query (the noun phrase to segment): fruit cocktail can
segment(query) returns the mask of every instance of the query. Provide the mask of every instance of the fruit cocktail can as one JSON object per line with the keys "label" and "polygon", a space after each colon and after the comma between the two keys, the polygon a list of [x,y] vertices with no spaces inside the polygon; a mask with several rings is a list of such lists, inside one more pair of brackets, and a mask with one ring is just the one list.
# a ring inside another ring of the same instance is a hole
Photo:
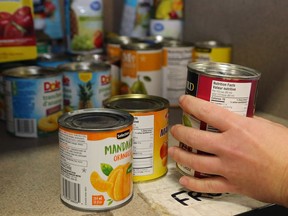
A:
{"label": "fruit cocktail can", "polygon": [[98,108],[84,109],[66,113],[59,118],[59,142],[61,171],[60,178],[60,184],[61,188],[60,192],[62,202],[69,207],[81,210],[101,211],[114,209],[123,206],[131,200],[133,195],[132,150],[133,116],[126,112],[117,110]]}

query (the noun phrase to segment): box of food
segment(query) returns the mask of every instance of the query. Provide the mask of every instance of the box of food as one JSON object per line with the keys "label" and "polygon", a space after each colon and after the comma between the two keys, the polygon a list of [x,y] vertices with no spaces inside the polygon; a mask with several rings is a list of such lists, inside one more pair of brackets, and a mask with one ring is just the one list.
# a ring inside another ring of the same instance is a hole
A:
{"label": "box of food", "polygon": [[14,1],[0,1],[0,62],[6,62],[23,60],[34,59],[37,57],[36,40],[34,28],[33,11],[33,0],[24,0]]}

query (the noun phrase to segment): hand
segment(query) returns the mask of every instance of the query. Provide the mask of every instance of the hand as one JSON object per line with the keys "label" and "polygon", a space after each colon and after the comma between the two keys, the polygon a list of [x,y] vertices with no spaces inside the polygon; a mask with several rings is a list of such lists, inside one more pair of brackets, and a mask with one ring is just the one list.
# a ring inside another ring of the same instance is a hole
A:
{"label": "hand", "polygon": [[178,163],[191,168],[197,171],[210,174],[215,176],[201,179],[189,176],[184,176],[180,178],[179,182],[185,187],[193,191],[211,193],[223,193],[228,192],[246,195],[261,201],[275,203],[288,206],[288,128],[281,125],[259,117],[248,118],[229,111],[215,104],[187,95],[180,97],[179,102],[181,108],[188,113],[216,128],[221,132],[218,133],[205,131],[181,125],[176,125],[171,128],[171,134],[179,141],[195,149],[210,153],[211,155],[201,155],[188,152],[175,146],[169,148],[169,155]]}

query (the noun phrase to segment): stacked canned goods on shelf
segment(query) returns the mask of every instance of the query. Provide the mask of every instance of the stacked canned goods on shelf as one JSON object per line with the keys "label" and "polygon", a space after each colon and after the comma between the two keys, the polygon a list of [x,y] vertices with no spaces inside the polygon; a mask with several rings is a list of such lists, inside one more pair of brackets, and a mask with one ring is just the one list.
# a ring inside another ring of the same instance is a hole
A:
{"label": "stacked canned goods on shelf", "polygon": [[[7,131],[17,137],[38,138],[58,132],[61,161],[61,199],[68,206],[84,210],[107,210],[122,206],[131,200],[133,195],[133,182],[142,182],[156,179],[165,175],[167,171],[168,126],[169,108],[178,106],[178,98],[188,91],[191,83],[195,86],[199,84],[194,78],[194,74],[201,77],[212,76],[201,70],[207,67],[220,73],[225,64],[231,70],[231,46],[215,41],[184,41],[180,38],[157,35],[135,37],[114,34],[103,35],[103,2],[99,0],[94,1],[66,0],[64,6],[66,42],[65,51],[60,49],[43,48],[47,41],[37,41],[38,51],[36,58],[25,61],[8,62],[0,64],[0,117],[6,124]],[[183,17],[178,9],[177,14],[171,13],[168,17]],[[163,8],[158,10],[158,16],[164,19],[162,12]],[[243,86],[242,81],[235,81],[237,86]],[[170,22],[159,20],[168,27]],[[146,7],[148,2],[142,1],[142,6]],[[253,86],[248,78],[248,85]],[[188,116],[189,124],[193,121]],[[160,21],[155,18],[154,24]],[[184,112],[183,121],[187,117]],[[219,83],[225,81],[220,78]],[[185,167],[180,167],[185,172]],[[159,0],[157,6],[161,5]]]}

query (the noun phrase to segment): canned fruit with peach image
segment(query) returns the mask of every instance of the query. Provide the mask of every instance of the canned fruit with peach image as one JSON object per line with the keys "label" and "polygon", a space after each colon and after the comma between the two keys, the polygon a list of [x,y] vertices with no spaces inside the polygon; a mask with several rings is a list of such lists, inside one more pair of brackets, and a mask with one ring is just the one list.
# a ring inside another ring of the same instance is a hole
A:
{"label": "canned fruit with peach image", "polygon": [[133,129],[132,125],[134,119],[132,115],[127,112],[110,109],[97,108],[79,110],[67,113],[60,117],[59,122],[59,140],[60,152],[61,174],[61,198],[65,205],[75,208],[85,210],[110,210],[122,206],[131,200],[133,195],[132,143],[132,139]]}

